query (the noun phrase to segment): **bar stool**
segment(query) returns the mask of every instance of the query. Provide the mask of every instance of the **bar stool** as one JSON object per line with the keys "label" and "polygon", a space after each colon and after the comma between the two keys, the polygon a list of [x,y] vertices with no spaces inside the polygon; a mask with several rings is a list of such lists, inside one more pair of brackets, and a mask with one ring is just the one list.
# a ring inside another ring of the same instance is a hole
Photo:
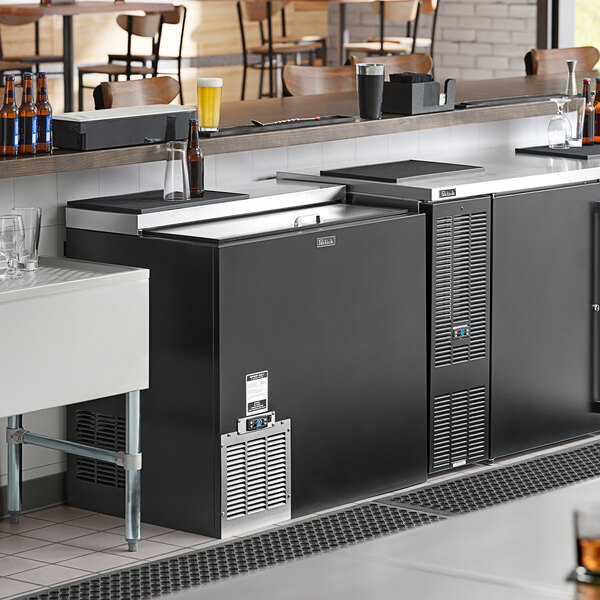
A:
{"label": "bar stool", "polygon": [[592,71],[600,58],[600,52],[594,46],[582,46],[582,47],[551,49],[533,49],[525,55],[526,75],[532,75],[554,73],[566,73],[566,60],[577,60],[577,68],[586,71]]}
{"label": "bar stool", "polygon": [[[414,52],[416,47],[416,32],[418,24],[420,5],[420,0],[376,0],[371,3],[372,8],[380,17],[379,30],[380,37],[362,42],[351,42],[343,45],[345,53],[352,52],[360,52],[369,55],[404,54]],[[385,18],[393,22],[406,24],[409,31],[412,25],[412,37],[408,39],[409,43],[400,43],[396,41],[387,41],[385,34]]]}
{"label": "bar stool", "polygon": [[98,109],[171,103],[179,95],[179,83],[170,76],[163,76],[125,81],[109,82],[103,82],[94,89],[95,108]]}
{"label": "bar stool", "polygon": [[[259,92],[259,98],[264,97],[262,92],[265,70],[271,66],[268,64],[269,52],[268,40],[264,34],[263,22],[267,19],[267,3],[263,1],[237,1],[237,8],[243,54],[243,74],[241,96],[241,100],[244,100],[247,74],[248,67],[260,69]],[[313,65],[316,51],[323,46],[317,43],[291,42],[287,41],[276,42],[274,37],[272,45],[274,64],[275,69],[280,72],[281,67],[289,57],[294,57],[296,64],[301,63],[302,55],[307,53],[309,64]],[[244,28],[244,20],[259,23],[260,45],[248,47],[246,41],[246,36]],[[271,13],[275,14],[282,6],[274,0],[271,4]],[[250,55],[257,55],[260,59],[259,63],[251,64],[247,61]],[[277,82],[279,88],[279,76]]]}
{"label": "bar stool", "polygon": [[[108,75],[109,80],[118,80],[118,76],[124,76],[129,80],[131,75],[156,76],[157,70],[161,29],[163,18],[160,13],[152,13],[144,16],[122,15],[117,16],[117,24],[127,32],[127,52],[125,56],[126,64],[109,63],[80,67],[78,68],[79,84],[79,110],[83,110],[83,89],[92,87],[83,85],[83,75],[93,73]],[[152,41],[152,66],[138,66],[132,65],[132,55],[131,51],[132,39],[134,35],[140,37],[147,38]]]}

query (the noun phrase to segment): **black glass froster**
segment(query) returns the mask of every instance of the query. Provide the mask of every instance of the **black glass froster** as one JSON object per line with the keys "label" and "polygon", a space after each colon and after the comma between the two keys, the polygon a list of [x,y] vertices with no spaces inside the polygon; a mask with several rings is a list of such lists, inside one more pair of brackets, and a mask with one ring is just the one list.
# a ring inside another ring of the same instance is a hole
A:
{"label": "black glass froster", "polygon": [[359,113],[360,118],[367,119],[380,119],[383,94],[383,90],[385,67],[383,64],[370,63],[360,63],[356,65],[357,89]]}

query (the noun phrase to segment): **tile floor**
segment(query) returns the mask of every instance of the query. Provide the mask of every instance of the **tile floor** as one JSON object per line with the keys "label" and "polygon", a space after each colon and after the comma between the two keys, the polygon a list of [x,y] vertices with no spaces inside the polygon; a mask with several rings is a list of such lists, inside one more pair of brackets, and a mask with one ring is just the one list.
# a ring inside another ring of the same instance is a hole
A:
{"label": "tile floor", "polygon": [[[224,541],[142,523],[142,540],[137,553],[129,553],[124,538],[124,519],[62,505],[30,513],[21,517],[19,525],[11,525],[7,519],[0,521],[0,600],[16,598],[59,584],[63,584],[92,576],[96,574],[120,569],[193,550]],[[590,436],[561,445],[498,461],[496,465],[510,463],[600,440],[600,435]],[[405,492],[434,483],[490,469],[489,465],[480,464],[432,477],[426,483],[401,490]],[[316,513],[320,514],[362,503],[382,496],[375,497]],[[285,525],[294,521],[286,521],[257,531]],[[302,520],[314,515],[305,515],[294,520]]]}

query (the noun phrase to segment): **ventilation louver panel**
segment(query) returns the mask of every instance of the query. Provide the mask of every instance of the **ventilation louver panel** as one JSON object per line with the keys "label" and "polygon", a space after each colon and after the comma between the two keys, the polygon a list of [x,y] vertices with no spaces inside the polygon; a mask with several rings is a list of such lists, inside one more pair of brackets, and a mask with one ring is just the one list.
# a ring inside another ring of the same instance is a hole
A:
{"label": "ventilation louver panel", "polygon": [[[115,451],[124,451],[126,440],[126,426],[124,417],[113,416],[84,410],[77,410],[75,414],[76,423],[75,428],[77,442],[95,446]],[[117,488],[125,488],[125,471],[116,465],[92,459],[76,456],[76,479],[96,484]]]}
{"label": "ventilation louver panel", "polygon": [[[434,363],[436,368],[473,360],[486,358],[487,325],[488,217],[484,211],[456,216],[447,216],[436,219],[435,232],[434,282],[435,288]],[[453,327],[466,326],[470,328],[469,342],[453,343]]]}
{"label": "ventilation louver panel", "polygon": [[227,520],[240,518],[285,505],[288,501],[289,489],[289,450],[290,439],[288,430],[278,431],[271,428],[257,434],[236,435],[235,442],[226,447],[225,456],[225,516]]}
{"label": "ventilation louver panel", "polygon": [[442,395],[434,397],[433,413],[432,470],[446,469],[486,458],[486,426],[487,414],[486,391],[484,386]]}

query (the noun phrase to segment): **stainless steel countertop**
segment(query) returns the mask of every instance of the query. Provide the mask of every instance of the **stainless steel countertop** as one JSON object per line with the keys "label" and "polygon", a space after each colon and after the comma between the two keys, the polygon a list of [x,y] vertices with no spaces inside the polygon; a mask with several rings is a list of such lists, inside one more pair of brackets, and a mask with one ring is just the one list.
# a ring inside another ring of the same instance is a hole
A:
{"label": "stainless steel countertop", "polygon": [[[405,184],[395,184],[377,183],[378,186],[393,187],[395,196],[430,202],[445,199],[442,191],[455,190],[454,198],[464,198],[489,194],[497,194],[559,186],[600,180],[600,159],[583,160],[516,154],[510,147],[485,151],[419,156],[419,160],[426,160],[482,166],[486,170],[471,173],[440,175],[411,180]],[[320,168],[293,171],[283,171],[277,174],[279,180],[290,180],[319,181],[329,183],[351,183],[369,185],[366,181],[329,177],[319,178]],[[352,166],[346,164],[338,166]]]}
{"label": "stainless steel countertop", "polygon": [[0,303],[10,302],[44,296],[49,294],[64,293],[128,281],[149,280],[149,269],[126,267],[58,258],[40,257],[38,270],[29,272],[25,272],[22,278],[0,281]]}

